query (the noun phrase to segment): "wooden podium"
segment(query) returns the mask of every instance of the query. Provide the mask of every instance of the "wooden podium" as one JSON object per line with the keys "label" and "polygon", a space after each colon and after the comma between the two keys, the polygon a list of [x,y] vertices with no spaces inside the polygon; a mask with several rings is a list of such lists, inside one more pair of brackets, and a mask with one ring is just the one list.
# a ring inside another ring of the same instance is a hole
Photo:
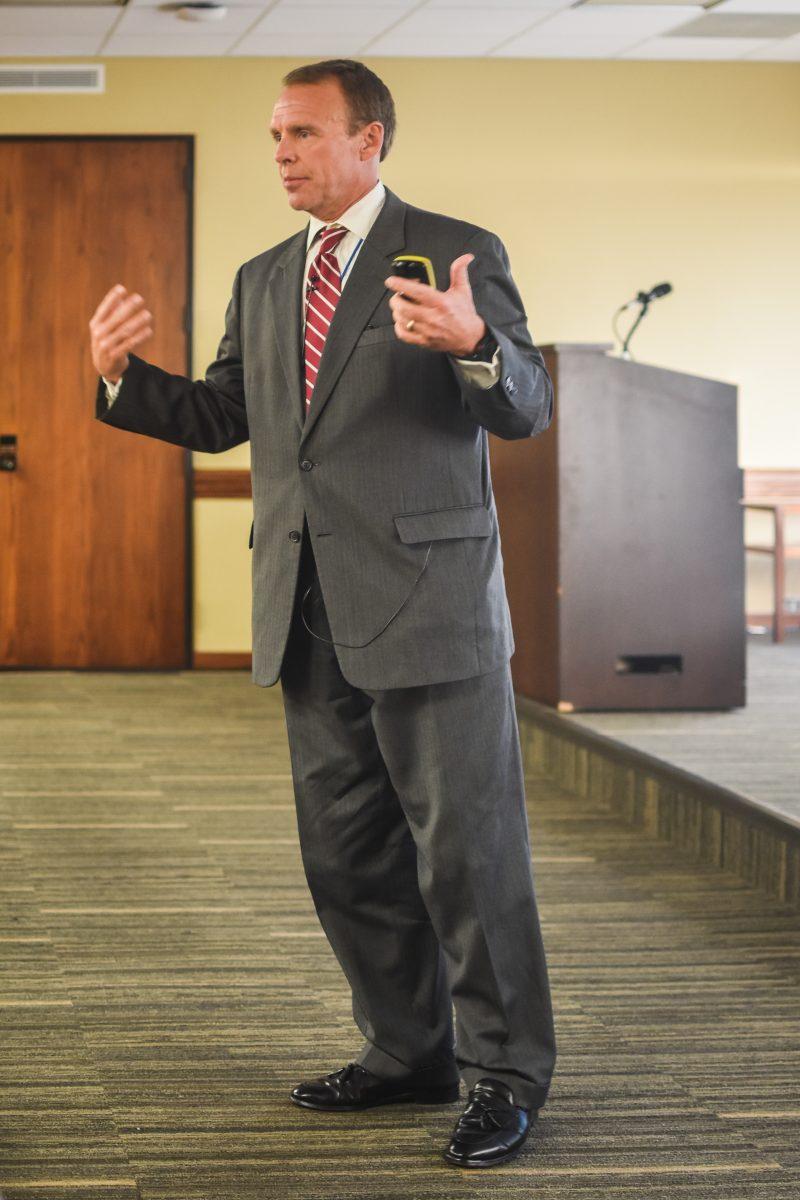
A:
{"label": "wooden podium", "polygon": [[492,475],[499,517],[505,573],[516,646],[511,666],[518,693],[564,710],[731,708],[745,704],[745,644],[742,474],[737,464],[737,388],[732,385],[611,356],[611,344],[559,344],[541,347],[555,388],[555,416],[549,431],[527,442],[490,438]]}

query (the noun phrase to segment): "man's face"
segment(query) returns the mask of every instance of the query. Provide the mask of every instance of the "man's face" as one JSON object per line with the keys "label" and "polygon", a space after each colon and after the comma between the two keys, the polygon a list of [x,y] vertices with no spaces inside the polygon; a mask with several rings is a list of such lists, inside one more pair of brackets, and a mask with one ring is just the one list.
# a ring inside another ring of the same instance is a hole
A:
{"label": "man's face", "polygon": [[371,125],[350,135],[350,118],[344,94],[335,78],[312,84],[297,84],[286,87],[275,104],[270,127],[275,146],[275,157],[290,206],[326,221],[334,219],[366,192],[377,177],[374,150],[364,156],[365,135],[369,141]]}

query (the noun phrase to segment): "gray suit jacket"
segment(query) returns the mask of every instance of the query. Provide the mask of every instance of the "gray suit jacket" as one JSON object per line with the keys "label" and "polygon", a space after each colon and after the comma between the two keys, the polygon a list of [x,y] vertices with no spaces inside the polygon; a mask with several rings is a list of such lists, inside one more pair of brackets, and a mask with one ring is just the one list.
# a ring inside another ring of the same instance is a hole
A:
{"label": "gray suit jacket", "polygon": [[[109,409],[100,383],[96,415],[110,425],[206,452],[224,451],[250,438],[254,512],[253,550],[253,679],[266,687],[278,679],[292,613],[300,548],[297,536],[307,519],[331,632],[343,675],[355,686],[367,689],[404,687],[465,678],[494,670],[514,652],[489,466],[488,431],[507,439],[531,437],[548,427],[552,413],[552,383],[527,330],[525,313],[500,239],[477,226],[409,206],[387,189],[385,204],[358,255],[332,321],[308,417],[303,415],[301,300],[306,241],[305,230],[243,264],[237,272],[217,357],[199,382],[171,375],[133,355],[115,404]],[[500,346],[502,369],[498,383],[485,391],[467,383],[449,355],[404,344],[395,335],[385,282],[394,256],[402,250],[431,257],[440,286],[446,286],[451,261],[467,251],[476,255],[469,271],[476,307]]]}

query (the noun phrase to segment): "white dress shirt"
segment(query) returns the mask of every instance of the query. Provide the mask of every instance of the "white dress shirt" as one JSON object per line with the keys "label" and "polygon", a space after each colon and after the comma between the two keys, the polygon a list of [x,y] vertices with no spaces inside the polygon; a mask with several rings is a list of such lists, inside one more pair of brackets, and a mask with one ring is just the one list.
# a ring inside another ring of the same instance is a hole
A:
{"label": "white dress shirt", "polygon": [[[305,324],[305,288],[311,265],[319,248],[314,244],[318,231],[327,224],[343,225],[348,231],[334,250],[342,279],[342,291],[346,285],[352,271],[353,264],[385,201],[385,188],[380,179],[372,189],[352,205],[334,222],[326,222],[310,215],[306,244],[307,248],[303,284],[301,291],[301,322],[303,329]],[[500,377],[500,351],[498,347],[491,362],[476,362],[471,360],[453,359],[465,379],[470,385],[485,389],[492,387]],[[114,385],[104,378],[109,405],[117,398],[122,382],[122,378]]]}

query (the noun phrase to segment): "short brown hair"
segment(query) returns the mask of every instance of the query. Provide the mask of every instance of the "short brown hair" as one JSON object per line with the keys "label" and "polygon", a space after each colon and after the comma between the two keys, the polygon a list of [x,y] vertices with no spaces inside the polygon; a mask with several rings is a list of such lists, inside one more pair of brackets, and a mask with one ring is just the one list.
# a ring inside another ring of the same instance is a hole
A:
{"label": "short brown hair", "polygon": [[328,79],[336,79],[339,83],[348,106],[351,120],[350,133],[354,134],[359,128],[374,121],[383,124],[384,136],[380,154],[381,161],[386,157],[393,142],[396,128],[396,118],[394,102],[389,90],[380,78],[360,61],[346,59],[331,59],[303,66],[290,71],[282,80],[284,85],[315,84]]}

